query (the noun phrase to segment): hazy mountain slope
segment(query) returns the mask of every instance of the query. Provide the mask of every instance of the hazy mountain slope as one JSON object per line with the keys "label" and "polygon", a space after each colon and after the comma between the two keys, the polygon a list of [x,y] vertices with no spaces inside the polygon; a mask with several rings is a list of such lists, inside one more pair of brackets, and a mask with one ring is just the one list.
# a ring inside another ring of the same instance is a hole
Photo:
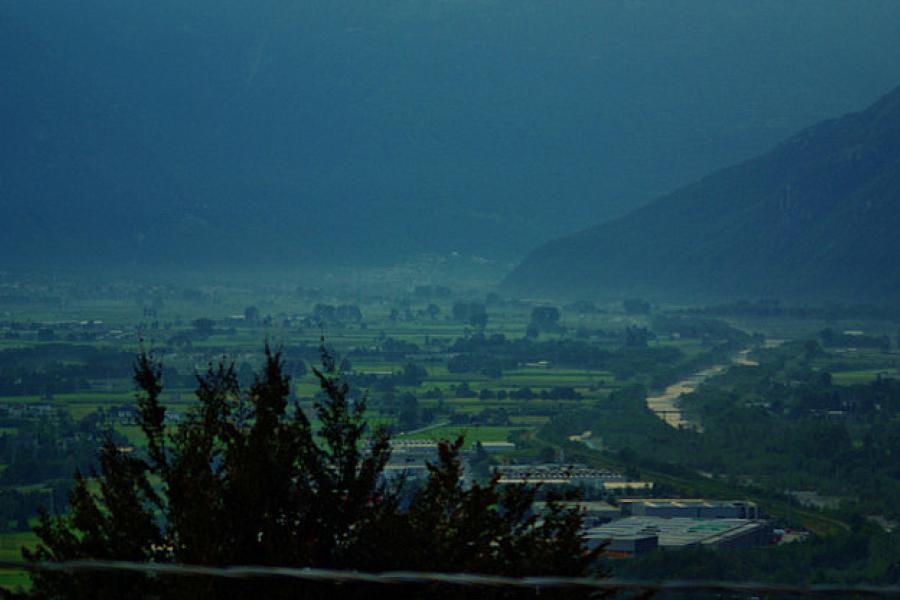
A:
{"label": "hazy mountain slope", "polygon": [[547,244],[532,252],[506,280],[506,287],[526,293],[572,295],[596,294],[617,295],[632,293],[671,298],[690,296],[753,296],[887,300],[900,298],[900,177],[900,87],[864,111],[819,124],[798,134],[763,156],[719,172],[661,198],[621,218]]}
{"label": "hazy mountain slope", "polygon": [[874,0],[863,7],[843,0],[763,0],[749,4],[689,0],[546,3],[542,0],[389,1],[271,0],[266,2],[98,0],[90,3],[0,2],[0,213],[6,229],[0,239],[0,266],[185,266],[254,264],[261,256],[280,264],[337,261],[351,264],[393,261],[414,253],[455,251],[511,260],[543,241],[619,214],[710,170],[753,155],[802,126],[849,109],[900,78],[900,63],[883,59],[900,54],[900,3]]}

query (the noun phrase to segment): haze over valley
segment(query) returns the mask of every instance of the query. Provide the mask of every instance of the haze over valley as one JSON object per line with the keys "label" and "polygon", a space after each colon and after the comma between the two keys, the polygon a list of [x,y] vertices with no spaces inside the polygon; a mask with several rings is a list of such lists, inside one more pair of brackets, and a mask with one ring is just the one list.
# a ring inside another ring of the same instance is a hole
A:
{"label": "haze over valley", "polygon": [[497,262],[506,270],[543,242],[622,214],[714,170],[750,158],[813,123],[861,108],[898,84],[900,43],[894,29],[900,9],[892,0],[857,5],[840,1],[727,3],[695,2],[567,2],[564,9],[544,2],[306,2],[200,2],[97,2],[88,6],[9,2],[0,11],[4,88],[0,202],[9,230],[0,241],[0,266],[75,269],[94,263],[119,272],[196,270],[211,266],[258,271],[259,261],[274,267],[386,266],[423,254],[475,256]]}
{"label": "haze over valley", "polygon": [[698,598],[896,597],[900,584],[900,12],[898,0],[95,0],[83,2],[0,0],[0,597],[21,600],[421,599]]}

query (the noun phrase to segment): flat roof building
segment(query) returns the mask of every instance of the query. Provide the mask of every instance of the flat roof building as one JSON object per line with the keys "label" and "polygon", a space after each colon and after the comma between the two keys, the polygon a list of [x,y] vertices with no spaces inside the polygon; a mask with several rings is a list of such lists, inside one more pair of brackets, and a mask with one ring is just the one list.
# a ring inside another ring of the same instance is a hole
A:
{"label": "flat roof building", "polygon": [[609,558],[629,558],[640,555],[645,554],[658,548],[658,537],[655,535],[639,535],[614,538],[606,540],[606,546],[603,551],[603,555]]}
{"label": "flat roof building", "polygon": [[604,542],[620,544],[616,540],[643,538],[650,536],[656,536],[658,547],[673,550],[694,546],[728,549],[745,548],[766,545],[771,539],[772,530],[766,521],[747,519],[710,519],[688,518],[633,517],[618,520],[587,530],[586,535],[589,545],[595,546]]}
{"label": "flat roof building", "polygon": [[425,463],[419,463],[415,464],[387,464],[382,472],[383,480],[389,483],[394,483],[402,479],[408,481],[424,481],[428,478],[429,472]]}
{"label": "flat roof building", "polygon": [[[408,439],[406,440],[391,440],[390,445],[393,454],[429,456],[437,456],[439,441],[428,439]],[[506,441],[481,441],[479,445],[489,454],[495,454],[516,451],[516,444]],[[472,452],[476,446],[472,445],[467,448],[466,452]]]}
{"label": "flat roof building", "polygon": [[622,516],[652,516],[666,518],[682,517],[689,518],[705,518],[716,519],[720,518],[753,519],[759,519],[759,510],[755,503],[747,501],[723,501],[699,499],[622,499],[619,503]]}
{"label": "flat roof building", "polygon": [[390,442],[392,453],[396,454],[400,453],[407,454],[417,454],[426,455],[437,454],[438,446],[438,442],[431,440],[424,440],[420,439],[410,440],[396,440],[392,439]]}
{"label": "flat roof building", "polygon": [[482,448],[489,454],[496,454],[516,451],[516,446],[513,442],[499,441],[482,441],[480,443]]}
{"label": "flat roof building", "polygon": [[645,492],[650,491],[654,488],[654,483],[649,481],[609,481],[604,483],[603,489],[607,492],[619,495],[630,494],[638,492]]}
{"label": "flat roof building", "polygon": [[506,465],[495,467],[495,471],[500,477],[499,484],[504,485],[510,485],[526,483],[531,484],[539,484],[547,486],[575,486],[601,490],[606,482],[622,482],[627,479],[621,474],[616,472],[592,468],[577,464],[568,465],[552,464],[542,464],[540,465]]}
{"label": "flat roof building", "polygon": [[[601,525],[619,517],[619,508],[604,501],[561,501],[556,504],[566,509],[577,509],[583,511],[584,525],[586,528],[595,527]],[[536,512],[541,513],[546,510],[547,502],[539,501],[533,503],[532,507]]]}

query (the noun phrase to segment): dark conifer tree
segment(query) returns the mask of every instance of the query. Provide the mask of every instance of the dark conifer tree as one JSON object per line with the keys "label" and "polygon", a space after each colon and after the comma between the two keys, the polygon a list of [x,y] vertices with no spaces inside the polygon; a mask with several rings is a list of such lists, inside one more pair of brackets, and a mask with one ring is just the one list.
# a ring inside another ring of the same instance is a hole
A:
{"label": "dark conifer tree", "polygon": [[[438,463],[430,466],[430,478],[405,509],[400,507],[401,486],[386,486],[381,476],[391,450],[385,430],[368,431],[364,418],[365,399],[354,397],[323,346],[323,368],[313,370],[321,385],[321,398],[313,407],[320,425],[315,431],[300,406],[289,407],[289,381],[280,355],[266,347],[266,363],[249,390],[241,392],[233,365],[218,363],[198,378],[197,405],[172,433],[165,430],[160,365],[143,352],[136,362],[139,422],[147,441],[145,454],[127,453],[109,441],[101,450],[99,472],[88,478],[77,473],[69,513],[54,516],[43,512],[35,530],[42,542],[34,549],[23,549],[25,559],[32,562],[101,559],[216,566],[255,565],[349,569],[361,571],[411,570],[511,575],[583,575],[589,572],[596,556],[585,549],[580,514],[554,506],[539,519],[530,510],[536,490],[524,487],[500,489],[495,478],[483,486],[462,487],[459,453],[463,440],[441,445]],[[30,598],[238,598],[252,593],[269,598],[369,597],[375,590],[367,586],[301,583],[296,580],[235,580],[98,572],[35,571]],[[472,590],[447,587],[426,592],[439,597],[474,597]],[[427,591],[406,586],[383,591],[394,597],[420,597]],[[512,597],[522,594],[508,590],[481,590],[478,597]]]}

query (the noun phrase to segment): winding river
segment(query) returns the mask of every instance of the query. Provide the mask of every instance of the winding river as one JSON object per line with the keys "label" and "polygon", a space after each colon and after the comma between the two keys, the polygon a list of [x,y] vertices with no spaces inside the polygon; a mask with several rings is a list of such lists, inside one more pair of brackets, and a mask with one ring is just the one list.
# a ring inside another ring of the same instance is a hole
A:
{"label": "winding river", "polygon": [[733,356],[730,363],[715,365],[699,371],[680,381],[667,387],[661,394],[650,396],[646,399],[647,407],[666,423],[675,428],[685,427],[702,432],[702,426],[697,422],[686,418],[680,407],[680,398],[684,395],[692,393],[706,380],[722,373],[732,365],[757,366],[756,362],[749,359],[748,356],[751,350],[749,348],[739,352]]}

